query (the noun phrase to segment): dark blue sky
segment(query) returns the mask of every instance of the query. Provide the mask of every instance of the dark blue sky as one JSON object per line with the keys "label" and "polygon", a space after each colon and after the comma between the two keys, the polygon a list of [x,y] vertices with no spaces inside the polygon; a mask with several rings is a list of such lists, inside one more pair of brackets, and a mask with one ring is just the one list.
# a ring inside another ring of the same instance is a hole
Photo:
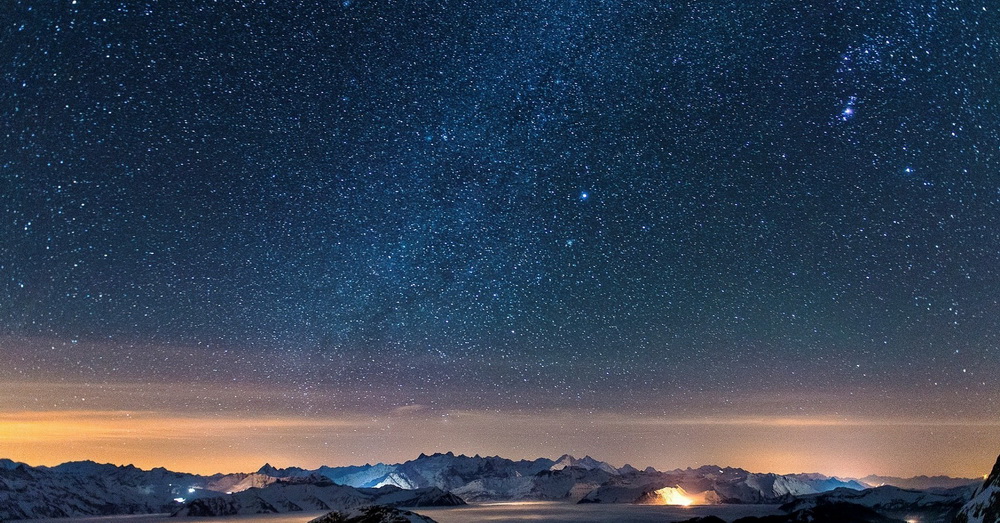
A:
{"label": "dark blue sky", "polygon": [[[446,408],[685,410],[685,405],[752,412],[749,396],[776,394],[776,411],[852,412],[859,392],[872,411],[977,417],[997,414],[1000,316],[1000,18],[992,2],[959,0],[878,2],[502,2],[250,2],[80,2],[4,2],[0,38],[0,293],[0,330],[13,360],[0,373],[5,379],[104,382],[246,381],[286,386],[290,411],[311,412],[342,405],[378,410],[416,403]],[[803,400],[821,392],[827,403]]]}

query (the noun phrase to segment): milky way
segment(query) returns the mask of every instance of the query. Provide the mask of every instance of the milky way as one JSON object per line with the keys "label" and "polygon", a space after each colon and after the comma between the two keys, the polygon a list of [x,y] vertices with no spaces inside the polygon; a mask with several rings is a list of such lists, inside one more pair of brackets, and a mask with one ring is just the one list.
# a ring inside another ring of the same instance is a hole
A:
{"label": "milky way", "polygon": [[[8,410],[81,410],[80,389],[191,383],[175,402],[109,393],[100,408],[209,414],[376,415],[410,408],[430,412],[617,413],[638,416],[758,416],[891,417],[933,423],[1000,419],[1000,75],[1000,15],[990,1],[802,2],[457,2],[288,1],[100,2],[5,2],[0,29],[0,184],[0,348],[9,356],[0,378],[21,384],[67,383],[76,390],[13,398]],[[256,397],[245,390],[278,390]]]}

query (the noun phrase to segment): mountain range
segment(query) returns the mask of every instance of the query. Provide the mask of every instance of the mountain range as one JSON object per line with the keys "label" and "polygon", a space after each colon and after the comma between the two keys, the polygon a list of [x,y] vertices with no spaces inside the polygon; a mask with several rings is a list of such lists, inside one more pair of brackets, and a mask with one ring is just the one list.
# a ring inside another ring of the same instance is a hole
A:
{"label": "mountain range", "polygon": [[[581,459],[566,454],[557,459],[511,460],[506,458],[457,455],[450,453],[425,455],[403,463],[319,468],[276,468],[267,463],[254,473],[201,475],[173,472],[159,467],[149,470],[84,461],[66,463],[53,467],[35,467],[0,458],[0,520],[117,514],[174,513],[181,515],[224,515],[302,510],[352,510],[371,505],[408,506],[461,504],[467,501],[509,501],[540,500],[591,503],[662,503],[664,491],[694,503],[785,503],[828,492],[857,492],[872,486],[864,481],[829,477],[819,474],[760,474],[737,468],[709,466],[660,472],[650,467],[642,470],[628,465],[619,468],[587,456]],[[979,482],[940,477],[915,480],[947,487],[956,482]],[[962,503],[968,498],[968,490],[960,495]],[[956,492],[941,494],[960,496]]]}

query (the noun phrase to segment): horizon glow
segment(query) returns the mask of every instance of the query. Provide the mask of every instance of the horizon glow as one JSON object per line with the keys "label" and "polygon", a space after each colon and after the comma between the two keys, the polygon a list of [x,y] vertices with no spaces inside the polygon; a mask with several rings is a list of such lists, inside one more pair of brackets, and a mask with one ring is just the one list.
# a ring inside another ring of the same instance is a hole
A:
{"label": "horizon glow", "polygon": [[996,89],[1000,9],[946,9],[931,1],[803,6],[759,1],[737,9],[705,2],[336,2],[242,1],[105,5],[92,2],[12,2],[7,10],[0,53],[0,115],[0,457],[45,464],[87,459],[202,472],[252,470],[264,462],[307,467],[407,460],[435,450],[530,459],[567,453],[666,469],[709,464],[766,472],[980,476],[1000,452],[1000,141]]}
{"label": "horizon glow", "polygon": [[[89,460],[205,474],[256,471],[264,462],[280,467],[344,466],[378,462],[397,463],[413,459],[420,453],[451,452],[469,455],[497,455],[511,459],[554,458],[564,453],[586,455],[621,466],[627,463],[641,469],[649,465],[661,470],[709,465],[742,467],[752,472],[798,473],[817,472],[831,476],[860,478],[872,474],[904,477],[940,474],[977,478],[989,466],[993,449],[1000,444],[1000,424],[975,420],[917,420],[902,418],[849,418],[833,416],[765,416],[723,415],[683,417],[613,412],[557,410],[538,412],[501,411],[440,411],[416,404],[379,413],[347,412],[334,416],[307,416],[276,412],[262,415],[260,410],[224,415],[209,412],[157,411],[107,410],[93,410],[1,411],[0,416],[0,445],[8,458],[34,465],[55,465],[66,461]],[[924,453],[944,444],[956,451],[929,461]],[[955,456],[979,456],[981,463],[971,463]],[[916,435],[923,445],[909,442]],[[615,441],[611,448],[598,442]],[[816,453],[817,445],[828,452]]]}

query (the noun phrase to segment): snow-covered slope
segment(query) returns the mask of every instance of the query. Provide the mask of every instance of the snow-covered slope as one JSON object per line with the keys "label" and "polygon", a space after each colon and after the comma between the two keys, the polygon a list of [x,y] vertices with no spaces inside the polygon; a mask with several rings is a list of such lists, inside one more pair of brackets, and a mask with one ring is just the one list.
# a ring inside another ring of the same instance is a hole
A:
{"label": "snow-covered slope", "polygon": [[374,489],[360,489],[328,482],[290,482],[280,481],[263,488],[248,490],[232,494],[198,499],[188,503],[174,513],[175,516],[191,516],[204,517],[293,512],[315,510],[347,511],[358,510],[374,505],[398,507],[439,506],[462,505],[466,503],[456,496],[435,487],[415,490],[405,490],[390,486]]}
{"label": "snow-covered slope", "polygon": [[[819,492],[824,492],[843,487],[855,490],[862,490],[881,485],[873,485],[854,479],[840,479],[835,477],[831,477],[816,473],[808,474],[788,474],[787,476],[801,481],[808,484],[814,488]],[[960,483],[952,486],[959,486],[964,485]],[[905,488],[916,488],[914,487],[902,487]]]}
{"label": "snow-covered slope", "polygon": [[85,461],[67,463],[54,467],[34,467],[3,459],[0,463],[0,521],[19,519],[95,516],[172,512],[195,500],[266,487],[280,481],[287,483],[330,483],[328,479],[312,471],[296,468],[278,469],[265,464],[257,473],[204,476],[173,472],[160,468],[145,471],[132,466],[118,466]]}
{"label": "snow-covered slope", "polygon": [[980,487],[975,490],[971,500],[960,509],[955,519],[955,523],[1000,523],[1000,456],[998,459],[991,472]]}
{"label": "snow-covered slope", "polygon": [[368,464],[360,466],[334,467],[321,467],[315,472],[328,478],[336,483],[360,487],[375,487],[384,482],[389,475],[394,472],[396,465],[388,465],[381,463],[373,465]]}
{"label": "snow-covered slope", "polygon": [[563,454],[550,468],[550,470],[560,470],[569,467],[581,468],[587,470],[601,470],[609,474],[614,475],[620,474],[620,470],[605,462],[596,460],[588,455],[581,459],[577,459],[568,454]]}
{"label": "snow-covered slope", "polygon": [[0,519],[18,519],[120,514],[138,514],[170,511],[176,507],[175,498],[197,496],[206,481],[203,477],[157,469],[146,471],[130,466],[120,467],[89,462],[74,462],[50,468],[18,464],[12,468],[0,467]]}
{"label": "snow-covered slope", "polygon": [[278,481],[281,477],[271,476],[259,473],[251,474],[231,474],[222,476],[207,483],[204,488],[209,491],[227,493],[234,492],[238,492],[252,488],[261,488]]}

